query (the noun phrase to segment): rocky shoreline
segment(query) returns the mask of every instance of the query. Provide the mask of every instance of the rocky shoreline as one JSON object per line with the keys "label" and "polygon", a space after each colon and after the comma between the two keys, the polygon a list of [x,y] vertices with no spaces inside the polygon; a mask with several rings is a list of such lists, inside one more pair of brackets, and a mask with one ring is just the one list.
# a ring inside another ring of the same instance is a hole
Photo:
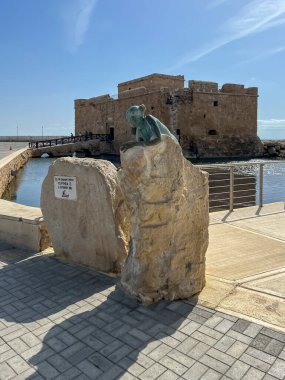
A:
{"label": "rocky shoreline", "polygon": [[273,157],[284,158],[285,160],[285,140],[264,140],[262,141],[264,148],[264,152],[263,157]]}

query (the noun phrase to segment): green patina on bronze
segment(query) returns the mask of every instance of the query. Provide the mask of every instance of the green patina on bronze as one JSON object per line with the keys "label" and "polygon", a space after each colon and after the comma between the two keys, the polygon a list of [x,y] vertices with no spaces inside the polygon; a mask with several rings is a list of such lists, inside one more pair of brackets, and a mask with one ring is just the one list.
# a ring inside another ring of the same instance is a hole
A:
{"label": "green patina on bronze", "polygon": [[136,129],[136,141],[131,141],[124,144],[119,148],[123,152],[135,146],[145,146],[154,145],[162,141],[161,135],[169,135],[178,145],[178,142],[176,138],[162,122],[158,119],[151,115],[144,116],[145,108],[143,104],[139,106],[132,106],[127,110],[126,114],[126,118],[129,123]]}

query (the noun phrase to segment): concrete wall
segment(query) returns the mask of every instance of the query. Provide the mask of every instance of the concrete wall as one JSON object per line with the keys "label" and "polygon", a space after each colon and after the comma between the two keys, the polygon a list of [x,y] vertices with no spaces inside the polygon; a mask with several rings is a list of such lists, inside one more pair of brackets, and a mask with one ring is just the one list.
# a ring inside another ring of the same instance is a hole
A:
{"label": "concrete wall", "polygon": [[[132,105],[145,103],[148,113],[157,117],[174,133],[180,136],[180,142],[186,155],[195,155],[199,157],[254,156],[262,154],[263,150],[262,145],[257,136],[257,88],[246,88],[242,85],[236,84],[226,84],[218,91],[218,84],[214,82],[196,81],[189,81],[189,87],[183,89],[184,77],[180,76],[174,77],[155,74],[146,77],[119,84],[119,99],[113,99],[108,95],[100,97],[82,100],[75,100],[75,118],[76,134],[92,131],[94,133],[109,133],[114,132],[114,139],[112,147],[114,153],[118,153],[120,144],[134,139],[131,129],[125,118],[125,111]],[[163,81],[165,86],[160,86]]]}
{"label": "concrete wall", "polygon": [[10,201],[0,200],[0,241],[4,242],[14,247],[28,250],[32,252],[39,252],[51,245],[50,241],[42,215],[41,209],[17,204]]}
{"label": "concrete wall", "polygon": [[15,152],[0,160],[0,197],[2,196],[9,183],[10,183],[19,169],[24,166],[31,156],[31,152],[27,149],[25,148]]}

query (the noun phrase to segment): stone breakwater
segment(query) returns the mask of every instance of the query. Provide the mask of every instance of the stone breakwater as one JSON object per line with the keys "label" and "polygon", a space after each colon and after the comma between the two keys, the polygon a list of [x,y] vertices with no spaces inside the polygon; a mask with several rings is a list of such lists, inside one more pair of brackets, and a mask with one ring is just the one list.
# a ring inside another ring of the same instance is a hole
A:
{"label": "stone breakwater", "polygon": [[261,142],[263,142],[264,150],[264,157],[279,157],[285,159],[285,140],[265,140]]}
{"label": "stone breakwater", "polygon": [[0,160],[0,197],[3,197],[2,196],[5,191],[7,187],[14,177],[19,169],[22,168],[29,159],[31,157],[31,153],[28,149],[24,148],[15,152]]}

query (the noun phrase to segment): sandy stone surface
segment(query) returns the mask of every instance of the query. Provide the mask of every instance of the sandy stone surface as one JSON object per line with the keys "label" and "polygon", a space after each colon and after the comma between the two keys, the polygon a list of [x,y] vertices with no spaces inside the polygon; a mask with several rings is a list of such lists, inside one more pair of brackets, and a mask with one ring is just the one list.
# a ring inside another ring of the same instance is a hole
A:
{"label": "sandy stone surface", "polygon": [[[129,238],[129,219],[127,210],[118,184],[117,169],[111,162],[103,160],[70,158],[57,159],[51,166],[42,186],[41,207],[54,248],[56,254],[63,256],[79,263],[94,267],[98,270],[110,273],[117,273],[121,271],[121,267],[127,255],[127,246]],[[77,200],[55,198],[54,181],[54,176],[69,176],[76,177],[76,186]]]}
{"label": "sandy stone surface", "polygon": [[118,172],[121,186],[125,199],[131,213],[131,239],[128,257],[122,272],[122,284],[128,293],[139,298],[142,302],[146,304],[155,302],[163,298],[172,300],[180,298],[186,298],[200,291],[205,284],[205,255],[208,244],[208,185],[207,174],[199,170],[183,157],[180,146],[165,135],[163,142],[156,145],[147,147],[135,147],[121,154],[122,169]]}

